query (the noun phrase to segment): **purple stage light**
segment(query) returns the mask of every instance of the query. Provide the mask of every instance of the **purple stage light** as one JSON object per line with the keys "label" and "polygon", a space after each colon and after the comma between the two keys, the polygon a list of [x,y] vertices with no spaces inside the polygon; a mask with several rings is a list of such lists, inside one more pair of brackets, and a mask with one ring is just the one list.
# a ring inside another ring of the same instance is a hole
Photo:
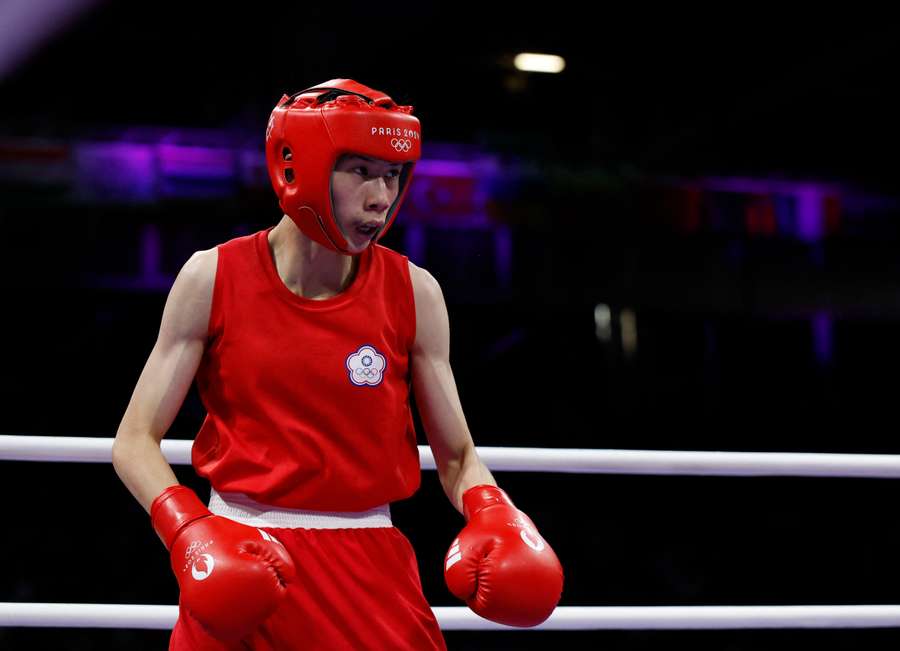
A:
{"label": "purple stage light", "polygon": [[157,193],[157,162],[155,149],[152,145],[115,142],[81,142],[74,149],[74,157],[76,162],[77,180],[73,195],[76,200],[86,201],[115,202],[146,202],[155,200]]}

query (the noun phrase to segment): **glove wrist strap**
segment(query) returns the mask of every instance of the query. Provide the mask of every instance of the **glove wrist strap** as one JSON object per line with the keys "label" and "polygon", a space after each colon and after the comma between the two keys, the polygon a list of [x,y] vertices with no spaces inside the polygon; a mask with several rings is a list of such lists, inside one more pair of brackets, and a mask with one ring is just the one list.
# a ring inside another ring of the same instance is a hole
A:
{"label": "glove wrist strap", "polygon": [[512,502],[508,496],[503,490],[496,486],[488,485],[478,485],[466,490],[463,496],[464,515],[467,521],[469,520],[480,511],[486,507],[498,504],[505,504],[511,507],[515,508]]}
{"label": "glove wrist strap", "polygon": [[184,485],[175,485],[167,488],[152,502],[150,511],[151,523],[167,550],[171,549],[172,544],[180,531],[188,524],[193,521],[211,514],[207,507],[202,503],[194,491]]}

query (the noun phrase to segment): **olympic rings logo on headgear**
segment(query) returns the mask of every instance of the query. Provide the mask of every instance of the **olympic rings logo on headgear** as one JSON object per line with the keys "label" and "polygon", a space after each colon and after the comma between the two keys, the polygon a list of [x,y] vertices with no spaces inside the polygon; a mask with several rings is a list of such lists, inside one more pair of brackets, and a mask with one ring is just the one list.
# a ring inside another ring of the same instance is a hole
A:
{"label": "olympic rings logo on headgear", "polygon": [[404,139],[392,138],[391,145],[396,151],[401,152],[407,152],[411,150],[412,144],[410,140]]}
{"label": "olympic rings logo on headgear", "polygon": [[357,377],[375,378],[382,372],[378,369],[366,368],[356,369],[355,368],[354,373]]}

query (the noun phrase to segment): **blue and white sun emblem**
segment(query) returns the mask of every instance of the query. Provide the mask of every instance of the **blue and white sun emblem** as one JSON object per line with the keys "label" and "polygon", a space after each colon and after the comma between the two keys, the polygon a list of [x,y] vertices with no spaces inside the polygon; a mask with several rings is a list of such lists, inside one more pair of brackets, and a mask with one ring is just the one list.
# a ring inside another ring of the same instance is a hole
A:
{"label": "blue and white sun emblem", "polygon": [[370,345],[363,345],[355,352],[349,355],[346,361],[346,367],[349,373],[349,379],[355,386],[376,386],[381,383],[386,367],[386,358]]}

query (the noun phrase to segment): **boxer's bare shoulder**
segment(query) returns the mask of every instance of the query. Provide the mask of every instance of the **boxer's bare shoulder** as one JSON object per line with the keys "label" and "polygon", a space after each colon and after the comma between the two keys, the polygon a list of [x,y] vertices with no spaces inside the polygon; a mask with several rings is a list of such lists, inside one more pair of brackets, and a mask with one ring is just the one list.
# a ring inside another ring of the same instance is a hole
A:
{"label": "boxer's bare shoulder", "polygon": [[416,265],[412,261],[408,261],[408,265],[410,277],[417,306],[421,308],[423,303],[429,306],[442,295],[440,286],[432,274],[425,269]]}
{"label": "boxer's bare shoulder", "polygon": [[171,329],[164,334],[173,335],[179,339],[206,339],[218,261],[218,248],[214,248],[196,252],[187,260],[178,274],[170,291],[164,312],[161,329]]}

